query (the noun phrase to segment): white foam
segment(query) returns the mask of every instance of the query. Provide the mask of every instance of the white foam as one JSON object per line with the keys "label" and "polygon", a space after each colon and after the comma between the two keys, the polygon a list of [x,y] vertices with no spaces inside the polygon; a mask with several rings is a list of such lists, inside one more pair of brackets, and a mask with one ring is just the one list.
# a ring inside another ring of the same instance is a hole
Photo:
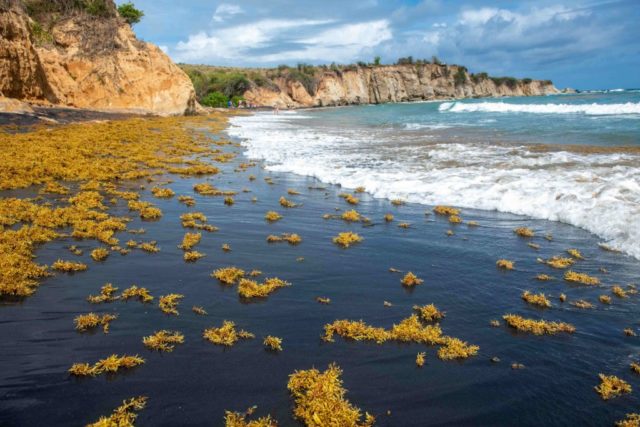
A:
{"label": "white foam", "polygon": [[612,104],[600,104],[596,103],[588,104],[555,104],[551,103],[543,104],[518,104],[499,102],[479,102],[475,103],[455,102],[447,102],[439,105],[439,111],[460,113],[467,112],[513,113],[552,114],[575,114],[598,115],[640,115],[640,103],[632,103],[632,102]]}
{"label": "white foam", "polygon": [[451,125],[441,124],[436,124],[414,123],[405,123],[404,128],[408,130],[413,130],[430,129],[434,130],[451,128],[452,126]]}
{"label": "white foam", "polygon": [[588,230],[606,240],[609,245],[640,259],[640,156],[628,153],[586,154],[562,151],[552,152],[531,151],[525,146],[507,146],[477,143],[397,144],[381,144],[379,135],[327,129],[322,131],[303,126],[298,122],[283,122],[270,115],[258,115],[233,117],[229,135],[242,138],[248,157],[266,160],[268,170],[294,173],[314,177],[328,183],[339,184],[347,188],[363,186],[374,196],[384,198],[401,198],[411,202],[427,204],[449,204],[463,207],[502,211],[555,221],[561,221]]}

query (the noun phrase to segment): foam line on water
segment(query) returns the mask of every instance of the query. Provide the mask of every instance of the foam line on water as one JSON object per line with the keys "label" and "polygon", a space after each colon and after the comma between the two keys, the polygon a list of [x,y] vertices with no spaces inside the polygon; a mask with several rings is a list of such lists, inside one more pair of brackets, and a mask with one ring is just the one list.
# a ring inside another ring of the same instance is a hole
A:
{"label": "foam line on water", "polygon": [[596,103],[586,104],[556,104],[552,103],[542,104],[519,104],[500,102],[479,102],[475,103],[455,102],[444,102],[439,107],[439,112],[446,112],[460,113],[471,112],[508,113],[554,114],[574,114],[597,115],[640,115],[640,103],[629,102],[625,103],[601,104]]}
{"label": "foam line on water", "polygon": [[640,259],[640,156],[632,153],[613,153],[599,154],[562,151],[542,152],[530,150],[527,146],[510,146],[480,143],[381,144],[379,134],[343,132],[339,129],[305,127],[301,121],[283,121],[271,115],[257,115],[232,118],[229,134],[242,140],[248,157],[265,160],[268,169],[315,177],[326,183],[339,184],[347,188],[365,187],[373,196],[383,198],[401,198],[411,202],[426,204],[448,204],[462,207],[501,211],[571,224],[600,236],[612,246]]}

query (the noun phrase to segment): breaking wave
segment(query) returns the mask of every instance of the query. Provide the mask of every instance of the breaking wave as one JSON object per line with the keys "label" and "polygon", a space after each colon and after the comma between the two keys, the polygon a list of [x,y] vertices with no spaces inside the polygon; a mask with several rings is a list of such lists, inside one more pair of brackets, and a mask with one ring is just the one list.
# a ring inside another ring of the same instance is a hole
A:
{"label": "breaking wave", "polygon": [[640,115],[640,103],[632,103],[632,102],[613,104],[556,104],[552,103],[542,104],[519,104],[499,102],[482,102],[476,103],[454,102],[444,102],[439,107],[439,111],[460,113],[465,112],[515,113],[548,114],[574,114],[597,115]]}

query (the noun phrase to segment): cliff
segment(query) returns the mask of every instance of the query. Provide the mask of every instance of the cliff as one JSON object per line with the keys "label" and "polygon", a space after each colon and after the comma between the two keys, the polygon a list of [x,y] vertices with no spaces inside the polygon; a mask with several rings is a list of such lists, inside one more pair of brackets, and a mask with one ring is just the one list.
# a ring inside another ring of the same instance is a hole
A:
{"label": "cliff", "polygon": [[195,92],[189,77],[156,46],[137,40],[131,28],[117,13],[113,0],[104,0],[103,13],[99,16],[75,9],[55,10],[67,4],[74,4],[63,0],[50,1],[45,12],[35,16],[20,0],[0,0],[0,96],[46,105],[50,104],[96,110],[172,115],[189,114],[196,112]]}
{"label": "cliff", "polygon": [[464,67],[453,65],[427,64],[409,64],[407,65],[367,66],[351,67],[347,70],[322,70],[301,81],[286,75],[272,78],[267,85],[251,84],[250,88],[244,92],[244,97],[248,102],[262,106],[276,106],[289,108],[362,104],[370,104],[456,98],[547,95],[561,92],[549,81],[506,78],[491,78],[485,74],[477,75],[470,74]]}

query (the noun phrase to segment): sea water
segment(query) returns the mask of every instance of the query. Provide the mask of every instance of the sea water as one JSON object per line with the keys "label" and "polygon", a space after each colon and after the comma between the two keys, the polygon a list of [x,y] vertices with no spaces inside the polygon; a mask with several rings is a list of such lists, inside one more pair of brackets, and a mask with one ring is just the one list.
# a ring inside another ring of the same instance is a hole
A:
{"label": "sea water", "polygon": [[414,203],[455,205],[460,207],[502,211],[571,224],[595,234],[608,245],[640,259],[640,90],[614,90],[567,95],[375,105],[287,112],[279,115],[264,113],[233,118],[230,134],[243,139],[248,157],[266,160],[269,170],[307,175],[348,188],[363,186],[374,196],[382,198],[400,198]]}

